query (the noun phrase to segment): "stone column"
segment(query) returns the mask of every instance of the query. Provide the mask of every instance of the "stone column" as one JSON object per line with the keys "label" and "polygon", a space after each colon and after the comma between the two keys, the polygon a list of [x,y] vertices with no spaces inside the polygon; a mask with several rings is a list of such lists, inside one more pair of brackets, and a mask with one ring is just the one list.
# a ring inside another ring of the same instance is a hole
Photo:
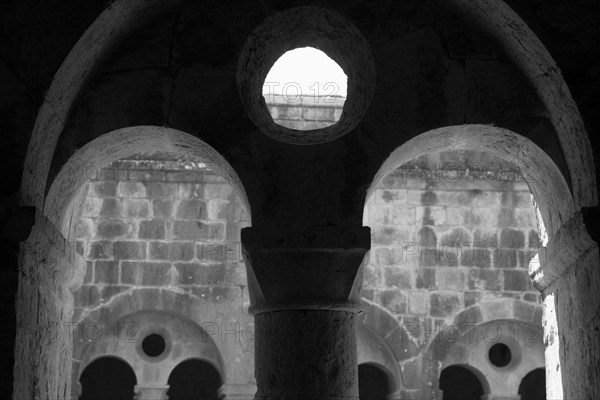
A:
{"label": "stone column", "polygon": [[169,385],[153,385],[145,384],[143,385],[136,385],[134,389],[135,397],[134,395],[134,400],[168,400],[167,392],[169,388]]}
{"label": "stone column", "polygon": [[519,395],[503,395],[487,394],[482,396],[481,395],[481,400],[521,400],[521,396]]}
{"label": "stone column", "polygon": [[596,209],[577,213],[560,228],[550,239],[545,248],[540,251],[539,262],[531,262],[529,271],[536,288],[542,291],[544,340],[546,344],[545,358],[546,366],[546,395],[548,399],[577,399],[600,398],[600,342],[597,334],[600,329],[600,262],[597,241],[597,233],[600,213]]}
{"label": "stone column", "polygon": [[35,218],[35,224],[27,240],[20,244],[19,253],[19,281],[16,299],[16,321],[17,331],[14,349],[15,360],[14,373],[13,399],[38,399],[42,400],[63,398],[71,395],[71,379],[73,342],[70,329],[74,302],[71,290],[82,281],[86,261],[75,252],[75,247],[69,244],[52,223],[38,212]]}
{"label": "stone column", "polygon": [[250,311],[255,317],[255,374],[257,385],[255,400],[358,400],[358,376],[356,338],[356,315],[359,311],[362,276],[361,264],[370,244],[370,229],[365,227],[341,228],[287,228],[245,228],[242,232],[242,243],[245,251],[251,307]]}

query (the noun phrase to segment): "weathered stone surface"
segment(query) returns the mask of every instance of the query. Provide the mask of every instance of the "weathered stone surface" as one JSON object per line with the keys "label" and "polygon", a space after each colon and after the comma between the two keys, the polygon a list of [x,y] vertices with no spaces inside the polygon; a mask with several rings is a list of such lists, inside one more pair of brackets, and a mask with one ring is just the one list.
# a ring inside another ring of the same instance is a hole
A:
{"label": "weathered stone surface", "polygon": [[435,292],[430,295],[430,312],[432,316],[439,317],[448,317],[453,315],[459,311],[461,307],[461,302],[457,294],[453,293],[441,293]]}
{"label": "weathered stone surface", "polygon": [[94,283],[105,284],[111,285],[119,283],[119,266],[118,262],[113,262],[99,261],[95,263],[95,274]]}
{"label": "weathered stone surface", "polygon": [[117,193],[119,197],[124,197],[143,198],[147,196],[147,189],[145,184],[141,182],[119,182],[117,188]]}
{"label": "weathered stone surface", "polygon": [[177,191],[177,184],[171,183],[150,182],[146,184],[149,198],[166,198],[173,197]]}
{"label": "weathered stone surface", "polygon": [[[256,399],[329,398],[341,398],[356,399],[358,392],[355,325],[355,315],[351,313],[318,310],[310,311],[299,310],[260,314],[255,317],[256,328],[255,335],[255,371],[258,389]],[[311,326],[312,334],[307,334],[301,326]]]}
{"label": "weathered stone surface", "polygon": [[117,187],[115,182],[105,181],[101,182],[96,182],[91,184],[91,192],[94,196],[99,197],[115,197],[117,193]]}
{"label": "weathered stone surface", "polygon": [[[591,104],[584,87],[593,87],[594,78],[579,71],[580,62],[564,63],[579,46],[555,46],[559,65],[515,12],[502,2],[456,0],[448,4],[466,19],[482,26],[483,33],[470,25],[462,38],[478,38],[487,50],[468,49],[444,26],[454,21],[444,10],[428,3],[374,6],[363,3],[331,5],[334,17],[326,22],[336,27],[337,13],[355,22],[375,53],[335,47],[317,35],[307,38],[327,47],[347,71],[355,68],[343,55],[348,53],[361,64],[361,53],[378,68],[375,95],[357,129],[342,139],[322,146],[300,148],[278,145],[253,132],[252,114],[243,109],[237,94],[235,61],[251,29],[278,7],[218,7],[207,13],[204,5],[187,3],[172,14],[156,15],[177,2],[116,2],[108,6],[74,7],[53,4],[31,8],[28,2],[6,6],[8,32],[17,31],[25,46],[10,46],[23,50],[9,67],[0,66],[9,83],[3,94],[9,101],[0,103],[7,120],[12,161],[24,155],[28,132],[33,128],[20,193],[24,204],[35,205],[56,224],[58,231],[70,239],[82,198],[78,192],[93,171],[109,183],[134,177],[119,169],[109,179],[105,163],[138,151],[164,150],[189,154],[201,147],[211,159],[211,148],[189,138],[202,136],[235,165],[242,175],[253,203],[254,220],[262,226],[317,226],[360,225],[364,190],[389,152],[417,134],[434,128],[467,123],[486,123],[454,135],[460,128],[438,131],[427,143],[411,142],[403,149],[474,148],[512,159],[525,171],[550,236],[551,259],[532,274],[539,289],[547,289],[547,311],[558,292],[556,325],[552,325],[551,312],[547,312],[549,342],[549,364],[563,357],[562,375],[549,367],[548,382],[565,384],[549,393],[556,398],[596,398],[598,377],[595,339],[597,302],[584,299],[577,293],[596,293],[597,267],[574,268],[593,253],[590,265],[597,266],[597,248],[578,231],[562,231],[580,205],[594,205],[597,198],[591,150],[580,113],[569,93],[574,92],[579,102]],[[535,224],[524,194],[485,197],[478,193],[440,195],[423,179],[410,187],[415,193],[405,198],[414,208],[414,219],[429,227],[444,224],[513,229]],[[60,398],[69,393],[70,344],[63,340],[48,345],[37,337],[17,346],[17,398]],[[67,322],[73,309],[69,292],[53,281],[91,280],[91,276],[65,277],[49,263],[35,263],[49,268],[26,276],[19,290],[20,311],[28,325],[52,321]],[[553,41],[541,20],[554,19],[567,44],[576,29],[579,43],[596,42],[587,38],[588,27],[556,5],[512,5]],[[90,189],[101,200],[84,203],[84,215],[119,217],[118,199],[108,200],[105,196],[129,196],[140,199],[148,195],[141,186],[122,185],[114,192],[110,184]],[[87,238],[144,241],[138,222],[125,227],[105,221],[77,232]],[[527,256],[519,251],[518,262],[501,264],[505,287],[520,288]],[[404,226],[395,233],[382,229],[377,232],[389,248],[406,248],[400,243],[415,238],[416,232]],[[409,213],[390,209],[381,219],[382,223],[410,224]],[[468,212],[457,207],[440,208],[440,200],[452,203],[463,200],[478,207]],[[175,139],[174,129],[138,127],[142,125],[174,126],[192,134],[185,140]],[[175,211],[153,207],[152,218],[171,220]],[[174,174],[158,173],[138,179],[137,183],[161,181]],[[487,268],[491,265],[460,260],[453,268]],[[262,75],[274,60],[259,56],[257,73]],[[227,225],[219,240],[234,239],[237,226]],[[120,288],[107,287],[100,293],[103,302],[120,292]],[[173,190],[154,186],[151,196],[174,196]],[[176,23],[175,15],[200,28],[189,32]],[[521,292],[507,293],[490,289],[486,297],[523,296]],[[528,135],[537,147],[492,124]],[[167,220],[161,240],[173,240],[173,225]],[[214,206],[209,219],[225,219],[222,208]],[[356,81],[370,76],[367,68],[349,76]],[[38,109],[39,93],[45,93],[36,123],[30,110]],[[388,252],[382,265],[393,266],[397,256]],[[360,103],[369,105],[370,92],[361,90]],[[540,114],[548,117],[549,128],[540,130]],[[168,294],[149,304],[158,307],[167,303]],[[21,167],[1,169],[19,177]],[[54,32],[51,45],[39,32]],[[443,287],[451,271],[437,275]],[[483,293],[474,289],[469,301],[477,301]],[[101,17],[76,41],[99,12]],[[268,40],[251,49],[270,49]],[[561,244],[565,237],[576,236],[575,243]],[[427,264],[439,269],[451,266],[437,262]],[[568,89],[561,75],[561,68],[572,85]],[[368,43],[358,34],[351,43]],[[131,124],[138,128],[109,133]],[[189,183],[190,174],[180,174],[181,180]],[[109,255],[100,251],[97,257],[107,261]],[[346,118],[363,114],[349,110]],[[570,351],[560,354],[559,342]],[[411,271],[417,282],[419,287],[419,272]],[[260,89],[261,79],[250,83]],[[75,163],[64,163],[74,154]],[[91,170],[79,162],[91,162]],[[418,262],[401,268],[417,268]],[[445,181],[446,189],[456,183]],[[573,376],[586,377],[582,383]]]}
{"label": "weathered stone surface", "polygon": [[123,214],[124,217],[141,218],[145,218],[149,217],[150,209],[148,200],[142,199],[130,199],[122,202]]}
{"label": "weathered stone surface", "polygon": [[175,218],[179,219],[194,220],[203,220],[207,218],[207,205],[205,202],[197,200],[182,200],[178,202],[176,210]]}
{"label": "weathered stone surface", "polygon": [[166,219],[171,217],[172,211],[172,202],[167,200],[153,199],[152,202],[152,210],[154,218],[159,218]]}
{"label": "weathered stone surface", "polygon": [[96,231],[96,237],[103,239],[115,239],[123,237],[127,235],[130,231],[130,227],[125,223],[119,220],[102,220],[97,224]]}

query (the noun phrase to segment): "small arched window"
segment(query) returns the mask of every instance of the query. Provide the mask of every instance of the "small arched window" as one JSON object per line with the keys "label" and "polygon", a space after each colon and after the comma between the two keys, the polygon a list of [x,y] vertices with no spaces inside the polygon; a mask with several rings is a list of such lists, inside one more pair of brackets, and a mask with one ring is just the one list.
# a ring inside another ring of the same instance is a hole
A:
{"label": "small arched window", "polygon": [[119,359],[111,357],[102,357],[89,364],[83,371],[80,378],[80,382],[82,390],[80,400],[104,400],[108,399],[115,400],[131,400],[134,395],[134,388],[136,384],[136,378],[133,370],[127,363]]}
{"label": "small arched window", "polygon": [[198,400],[219,400],[219,389],[222,384],[222,380],[218,371],[210,363],[197,359],[193,359],[184,361],[177,365],[170,374],[168,381],[169,389],[167,393],[169,400],[187,400],[191,399]]}

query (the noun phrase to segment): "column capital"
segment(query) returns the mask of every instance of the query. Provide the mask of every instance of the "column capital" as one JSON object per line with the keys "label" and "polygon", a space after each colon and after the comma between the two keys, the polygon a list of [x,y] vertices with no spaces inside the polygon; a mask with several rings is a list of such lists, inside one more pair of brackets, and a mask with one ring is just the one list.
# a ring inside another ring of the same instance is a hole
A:
{"label": "column capital", "polygon": [[33,270],[38,270],[47,275],[48,279],[52,279],[73,290],[80,286],[83,281],[87,264],[83,256],[77,252],[76,243],[70,243],[54,225],[51,221],[40,213],[36,211],[35,222],[27,239],[20,243],[21,270],[26,277]]}
{"label": "column capital", "polygon": [[249,383],[247,384],[226,384],[222,385],[219,391],[220,398],[227,400],[253,400],[257,390],[257,384]]}
{"label": "column capital", "polygon": [[134,400],[168,400],[167,392],[169,388],[169,385],[157,385],[143,384],[141,385],[136,385],[134,388],[134,394],[135,392]]}
{"label": "column capital", "polygon": [[538,256],[538,263],[531,262],[529,266],[529,273],[534,285],[538,290],[542,291],[568,270],[578,265],[581,261],[585,257],[598,247],[596,243],[591,237],[584,223],[583,215],[578,211],[567,221],[560,228],[546,246],[540,249]]}
{"label": "column capital", "polygon": [[243,229],[241,236],[248,273],[249,288],[251,304],[250,312],[254,314],[286,309],[358,311],[360,303],[359,289],[362,277],[359,271],[365,255],[370,248],[370,227],[253,227]]}

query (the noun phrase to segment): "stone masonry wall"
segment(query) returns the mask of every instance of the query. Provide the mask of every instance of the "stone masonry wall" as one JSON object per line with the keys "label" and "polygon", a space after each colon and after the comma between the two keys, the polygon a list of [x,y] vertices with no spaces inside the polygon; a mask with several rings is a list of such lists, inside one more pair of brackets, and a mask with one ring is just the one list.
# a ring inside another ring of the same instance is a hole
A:
{"label": "stone masonry wall", "polygon": [[365,209],[365,224],[372,228],[372,245],[369,262],[365,272],[362,296],[378,302],[400,318],[410,319],[416,317],[450,319],[462,309],[482,301],[500,297],[512,297],[539,303],[539,292],[531,286],[527,270],[529,261],[539,246],[536,217],[527,184],[513,175],[486,177],[473,174],[460,178],[452,172],[438,171],[437,175],[425,170],[400,169],[387,176],[369,201]]}
{"label": "stone masonry wall", "polygon": [[[470,306],[500,299],[516,299],[512,315],[527,315],[536,312],[530,319],[541,325],[540,293],[529,282],[528,263],[540,248],[536,215],[528,186],[513,166],[480,153],[466,152],[443,152],[425,157],[398,169],[384,179],[365,206],[364,224],[372,228],[372,247],[364,271],[362,296],[386,309],[405,327],[408,336],[400,339],[404,348],[413,339],[418,346],[411,351],[413,357],[399,363],[406,381],[404,395],[408,396],[413,388],[425,388],[425,392],[416,391],[413,395],[419,398],[436,393],[440,359],[429,365],[429,347],[442,331],[454,323],[462,311],[471,308],[460,316],[461,323],[477,324],[485,321],[478,309]],[[502,315],[502,310],[495,310],[485,316]],[[504,302],[502,307],[513,307]]]}
{"label": "stone masonry wall", "polygon": [[329,96],[296,96],[292,95],[287,96],[277,95],[265,96],[265,100],[270,114],[275,122],[279,125],[293,129],[302,130],[307,130],[318,129],[333,125],[340,119],[345,101],[345,97]]}
{"label": "stone masonry wall", "polygon": [[365,224],[372,228],[372,246],[369,263],[365,270],[363,297],[376,301],[400,318],[410,319],[416,318],[450,319],[462,309],[482,301],[502,297],[512,297],[535,303],[539,303],[539,292],[531,286],[527,271],[529,260],[536,252],[539,245],[536,216],[527,184],[512,173],[486,177],[471,170],[470,175],[461,177],[452,171],[441,170],[436,171],[400,169],[385,178],[365,207]]}
{"label": "stone masonry wall", "polygon": [[[157,312],[174,294],[180,299],[175,311],[203,326],[205,316],[194,313],[191,303],[204,304],[215,310],[219,320],[207,322],[251,324],[252,318],[247,314],[248,298],[246,271],[240,248],[240,230],[249,225],[249,215],[239,197],[216,171],[211,171],[206,165],[184,161],[131,159],[114,163],[90,181],[89,190],[77,228],[78,250],[87,259],[87,269],[83,285],[75,293],[75,322],[122,317],[114,307],[123,297],[136,298],[151,296],[145,303],[156,305]],[[228,371],[228,383],[253,383],[253,356],[240,355],[239,343],[219,343],[221,350],[233,354],[222,354],[226,368],[239,364],[238,373]],[[105,314],[96,314],[99,309],[105,310]],[[253,343],[245,343],[246,347],[251,348]],[[107,324],[115,321],[96,321]],[[83,351],[76,346],[75,353]]]}
{"label": "stone masonry wall", "polygon": [[[491,160],[480,154],[462,154],[454,152],[438,154],[399,169],[385,178],[366,205],[364,221],[372,230],[372,249],[364,272],[363,297],[383,307],[405,325],[433,326],[452,321],[457,314],[474,304],[500,298],[514,298],[539,305],[539,292],[532,287],[527,273],[528,263],[539,247],[536,217],[527,185],[510,165],[500,163],[497,170],[477,167],[476,163],[489,167]],[[239,315],[240,309],[249,322],[245,267],[241,259],[239,234],[242,227],[249,226],[249,216],[230,186],[206,169],[182,170],[182,164],[163,161],[128,160],[114,164],[92,183],[77,230],[80,248],[89,262],[84,284],[75,294],[75,320],[81,320],[98,307],[110,307],[112,298],[141,289],[156,289],[155,296],[162,296],[161,289],[175,290],[220,307],[224,314]],[[243,383],[252,382],[251,372],[237,371]],[[452,160],[456,171],[435,167]],[[123,176],[123,169],[130,178],[118,180],[114,176]],[[417,353],[425,351],[427,343],[422,344]],[[111,169],[120,170],[120,174],[111,174]],[[244,369],[241,364],[233,368]]]}
{"label": "stone masonry wall", "polygon": [[[111,297],[132,287],[151,287],[176,286],[203,298],[218,302],[242,298],[246,283],[245,271],[239,246],[239,233],[241,228],[249,225],[249,217],[232,187],[216,175],[202,171],[134,169],[125,162],[112,164],[101,179],[92,182],[77,229],[77,235],[88,264],[84,285],[76,293],[76,312],[80,315],[85,314],[85,309],[109,301]],[[111,170],[130,170],[130,179],[118,181],[111,178]]]}

